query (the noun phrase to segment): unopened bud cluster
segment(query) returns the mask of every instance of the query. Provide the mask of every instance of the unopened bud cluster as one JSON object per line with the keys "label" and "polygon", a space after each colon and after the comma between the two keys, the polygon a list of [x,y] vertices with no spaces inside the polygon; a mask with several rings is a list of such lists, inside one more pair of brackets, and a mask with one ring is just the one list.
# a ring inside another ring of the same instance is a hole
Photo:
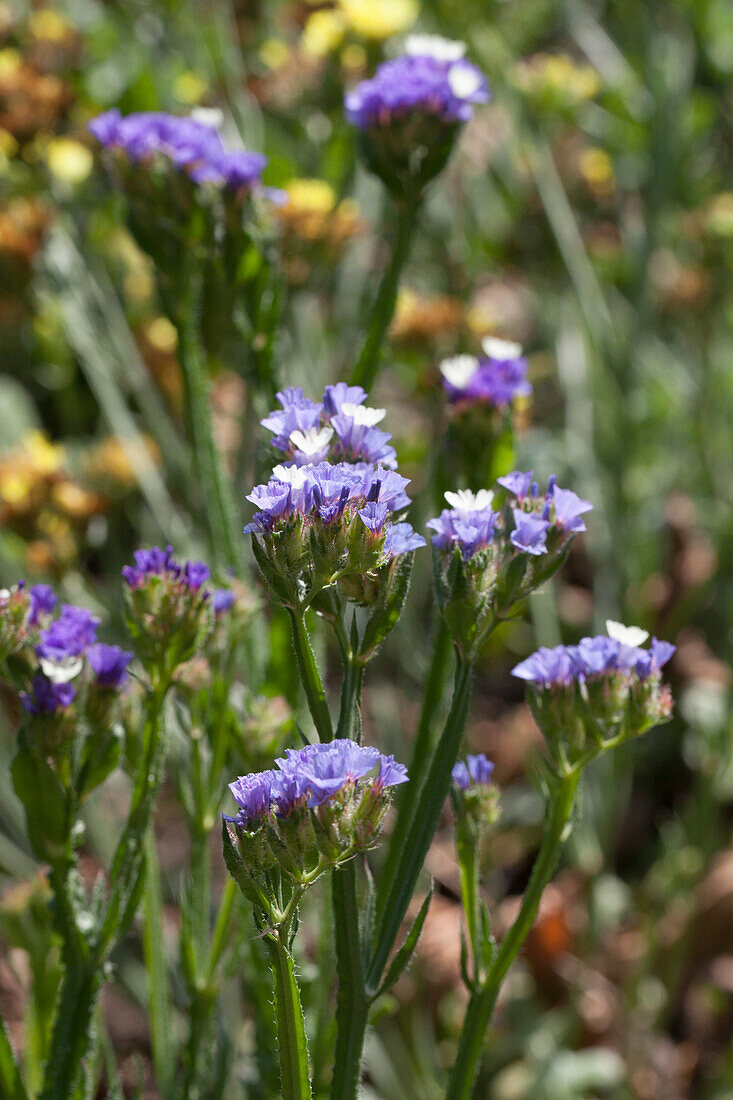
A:
{"label": "unopened bud cluster", "polygon": [[285,756],[276,760],[276,768],[243,776],[229,786],[239,809],[236,817],[224,819],[238,859],[235,877],[243,890],[257,906],[269,895],[272,871],[279,868],[295,885],[308,886],[325,868],[336,866],[376,844],[390,799],[392,787],[408,780],[406,768],[376,749],[342,738],[329,743],[310,745],[300,750],[288,749]]}
{"label": "unopened bud cluster", "polygon": [[529,683],[528,699],[536,720],[546,739],[555,762],[561,767],[572,766],[617,741],[635,737],[670,718],[672,710],[671,690],[661,682],[661,670],[676,650],[671,643],[653,638],[648,648],[642,646],[649,636],[644,630],[609,621],[607,625],[608,634],[583,638],[577,645],[542,648],[515,667],[513,674]]}
{"label": "unopened bud cluster", "polygon": [[445,494],[449,508],[427,524],[435,533],[432,539],[438,599],[454,641],[468,659],[475,656],[489,630],[534,589],[555,573],[565,559],[574,535],[586,529],[582,516],[593,507],[571,491],[558,487],[554,477],[550,479],[546,492],[542,496],[531,472],[513,472],[497,480],[509,495],[502,512],[493,510],[494,493],[488,489],[475,493],[465,490]]}

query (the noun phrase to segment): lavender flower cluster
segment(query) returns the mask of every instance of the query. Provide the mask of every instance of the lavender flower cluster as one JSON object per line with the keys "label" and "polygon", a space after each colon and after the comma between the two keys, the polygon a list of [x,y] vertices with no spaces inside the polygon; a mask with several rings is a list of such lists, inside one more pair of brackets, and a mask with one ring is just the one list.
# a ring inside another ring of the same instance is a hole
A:
{"label": "lavender flower cluster", "polygon": [[527,378],[527,364],[519,344],[488,337],[483,343],[484,356],[459,355],[443,361],[440,367],[445,392],[453,404],[463,404],[485,403],[501,409],[509,405],[517,397],[529,396],[533,389]]}
{"label": "lavender flower cluster", "polygon": [[176,168],[184,171],[197,184],[212,183],[232,191],[249,190],[259,185],[268,159],[261,153],[243,149],[227,151],[215,126],[194,117],[181,117],[159,112],[137,112],[123,117],[116,107],[96,117],[89,124],[89,130],[104,148],[123,152],[131,163],[145,163],[156,157],[162,157]]}
{"label": "lavender flower cluster", "polygon": [[273,816],[284,817],[299,806],[313,808],[324,804],[348,786],[352,787],[365,779],[369,773],[377,773],[369,780],[370,788],[376,792],[408,781],[407,770],[390,755],[383,755],[375,748],[360,745],[348,739],[338,739],[328,743],[309,745],[299,750],[287,749],[285,757],[276,759],[277,768],[247,775],[230,784],[229,788],[239,808],[234,822],[251,832]]}
{"label": "lavender flower cluster", "polygon": [[135,566],[123,566],[122,576],[130,589],[140,588],[149,577],[162,577],[194,592],[198,591],[210,578],[210,569],[204,562],[187,560],[182,566],[173,559],[173,547],[169,544],[164,550],[156,546],[148,549],[140,549],[134,552]]}
{"label": "lavender flower cluster", "polygon": [[[440,516],[429,521],[427,526],[436,532],[432,538],[433,545],[440,550],[459,548],[464,560],[468,560],[498,537],[507,535],[513,549],[535,556],[541,556],[549,552],[548,537],[551,533],[560,538],[565,534],[574,534],[587,530],[581,516],[592,509],[592,504],[580,498],[572,491],[558,487],[554,477],[550,477],[546,493],[540,498],[538,482],[532,480],[533,472],[515,471],[496,480],[515,497],[515,502],[503,514],[492,509],[494,494],[489,490],[482,490],[475,494],[467,490],[446,493],[445,497],[451,507],[442,511]],[[511,518],[511,531],[507,526]]]}
{"label": "lavender flower cluster", "polygon": [[394,118],[416,113],[433,116],[448,124],[465,122],[472,117],[474,104],[487,103],[490,97],[487,81],[479,69],[464,58],[466,45],[434,36],[417,35],[407,38],[405,55],[382,63],[372,78],[362,81],[345,96],[346,115],[351,123],[361,129],[387,126]]}
{"label": "lavender flower cluster", "polygon": [[33,678],[31,691],[21,694],[23,709],[32,714],[52,713],[69,708],[76,697],[77,691],[74,681],[81,674],[86,662],[93,675],[93,682],[98,689],[116,691],[124,686],[128,676],[127,669],[134,655],[116,646],[95,642],[100,620],[87,609],[67,604],[62,605],[57,619],[50,619],[57,605],[57,598],[48,585],[37,585],[30,590],[29,627],[41,628],[34,650],[40,670]]}
{"label": "lavender flower cluster", "polygon": [[[344,535],[331,557],[334,563],[339,556],[354,557],[354,550],[367,550],[371,556],[365,572],[426,544],[407,522],[393,522],[394,516],[411,503],[404,489],[410,482],[396,471],[396,453],[388,443],[390,435],[374,426],[382,419],[385,411],[364,406],[366,394],[360,386],[351,387],[342,382],[327,387],[321,403],[305,398],[301,389],[289,389],[277,394],[282,407],[261,421],[273,434],[273,446],[284,454],[287,462],[276,466],[268,483],[256,486],[247,498],[258,509],[251,523],[245,527],[245,533],[274,534],[297,525],[330,529],[334,537]],[[356,536],[349,540],[347,531]]]}
{"label": "lavender flower cluster", "polygon": [[310,465],[324,461],[328,456],[333,461],[376,463],[394,470],[397,464],[395,449],[388,445],[392,435],[375,427],[386,416],[386,410],[364,406],[367,394],[361,387],[341,382],[326,387],[321,403],[315,402],[304,396],[301,388],[290,387],[276,395],[281,406],[260,422],[273,434],[272,445],[297,466]]}
{"label": "lavender flower cluster", "polygon": [[473,787],[482,786],[487,786],[491,783],[494,766],[488,759],[485,754],[478,754],[474,755],[468,754],[465,761],[457,761],[452,770],[452,779],[457,788],[465,792]]}
{"label": "lavender flower cluster", "polygon": [[619,674],[645,680],[659,672],[675,652],[675,645],[653,638],[648,649],[641,647],[649,636],[647,632],[635,627],[626,627],[610,620],[606,623],[608,634],[584,638],[576,645],[541,648],[513,669],[513,675],[543,687],[567,686],[575,681],[584,682]]}

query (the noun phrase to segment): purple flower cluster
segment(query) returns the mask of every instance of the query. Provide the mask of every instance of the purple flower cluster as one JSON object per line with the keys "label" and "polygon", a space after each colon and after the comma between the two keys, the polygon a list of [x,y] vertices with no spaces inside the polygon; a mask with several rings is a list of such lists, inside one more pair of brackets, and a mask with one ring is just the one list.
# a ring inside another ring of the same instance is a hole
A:
{"label": "purple flower cluster", "polygon": [[395,449],[389,445],[391,435],[375,427],[385,415],[385,410],[371,408],[364,405],[367,394],[361,387],[340,383],[327,387],[321,402],[315,402],[304,396],[302,388],[289,387],[276,395],[281,407],[261,421],[262,425],[273,433],[272,445],[297,466],[313,465],[322,462],[328,457],[335,461],[376,463],[394,469],[397,464]]}
{"label": "purple flower cluster", "polygon": [[460,790],[466,791],[473,786],[485,786],[490,784],[494,767],[493,763],[483,754],[472,755],[468,754],[465,762],[459,760],[452,769],[452,780]]}
{"label": "purple flower cluster", "polygon": [[253,832],[270,815],[285,816],[297,806],[317,807],[323,804],[347,787],[355,785],[377,770],[370,786],[377,791],[408,781],[406,767],[374,748],[359,745],[349,739],[339,739],[328,743],[311,745],[299,750],[288,749],[284,758],[276,759],[277,768],[241,777],[230,785],[230,790],[239,808],[235,821],[241,827]]}
{"label": "purple flower cluster", "polygon": [[531,395],[532,387],[527,378],[527,362],[520,346],[506,341],[489,338],[483,344],[485,356],[460,355],[443,361],[440,368],[445,392],[452,403],[486,403],[499,408],[507,407],[515,398]]}
{"label": "purple flower cluster", "polygon": [[29,591],[30,599],[30,611],[28,621],[29,626],[37,626],[43,617],[51,615],[57,606],[58,600],[50,585],[44,584],[38,584],[31,587]]}
{"label": "purple flower cluster", "polygon": [[134,656],[133,652],[123,650],[118,646],[99,643],[91,646],[87,652],[87,660],[94,674],[98,686],[117,690],[125,684],[128,678],[128,667]]}
{"label": "purple flower cluster", "polygon": [[407,522],[391,524],[391,516],[409,505],[410,501],[404,490],[409,481],[393,470],[362,463],[353,464],[321,462],[315,466],[275,466],[271,480],[265,485],[256,486],[246,498],[258,508],[252,522],[245,527],[245,533],[267,532],[286,525],[296,517],[331,525],[347,516],[357,515],[366,529],[374,536],[386,536],[381,555],[388,559],[425,545],[425,540],[414,532]]}
{"label": "purple flower cluster", "polygon": [[33,678],[32,693],[21,693],[21,704],[26,712],[35,715],[53,713],[60,709],[67,709],[72,703],[76,694],[75,686],[70,682],[55,683],[40,672]]}
{"label": "purple flower cluster", "polygon": [[387,126],[394,118],[414,114],[433,115],[449,125],[464,122],[472,117],[474,104],[487,103],[490,97],[487,81],[479,69],[464,58],[465,46],[461,43],[452,43],[426,36],[416,36],[407,42],[407,54],[379,64],[373,77],[360,83],[345,96],[346,115],[351,123],[361,129]]}
{"label": "purple flower cluster", "polygon": [[57,664],[62,664],[70,659],[80,658],[96,639],[96,633],[100,620],[86,609],[71,605],[63,604],[59,617],[40,633],[40,641],[36,648],[36,653],[39,658]]}
{"label": "purple flower cluster", "polygon": [[532,481],[532,471],[525,473],[516,471],[496,480],[516,498],[516,504],[511,507],[511,530],[507,525],[507,518],[492,510],[493,493],[485,489],[475,494],[466,490],[444,494],[451,507],[442,511],[440,517],[430,520],[427,526],[436,532],[431,541],[438,549],[449,550],[456,546],[460,548],[464,559],[470,559],[478,551],[485,548],[499,535],[507,534],[511,545],[521,552],[536,556],[547,553],[547,538],[551,531],[574,534],[586,530],[582,515],[592,509],[592,504],[579,498],[573,491],[559,488],[554,477],[549,480],[547,492],[540,499],[538,483]]}
{"label": "purple flower cluster", "polygon": [[130,161],[136,163],[146,162],[156,156],[163,157],[176,167],[185,171],[195,183],[212,183],[232,191],[259,186],[267,159],[263,154],[243,149],[226,151],[220,135],[214,126],[193,117],[181,117],[159,112],[137,112],[123,117],[115,107],[96,117],[89,124],[89,130],[105,148],[123,151]]}
{"label": "purple flower cluster", "polygon": [[541,648],[513,669],[514,676],[544,687],[566,686],[575,681],[581,682],[590,681],[619,673],[623,675],[634,675],[641,680],[645,680],[662,668],[672,656],[676,647],[670,643],[653,638],[648,650],[613,637],[600,635],[584,638],[576,645]]}
{"label": "purple flower cluster", "polygon": [[193,592],[197,591],[210,579],[210,569],[204,562],[187,560],[182,566],[173,559],[173,547],[169,544],[164,550],[156,546],[148,549],[140,549],[134,552],[135,566],[125,566],[122,570],[122,575],[129,588],[133,590],[142,586],[150,576],[159,576],[177,583]]}

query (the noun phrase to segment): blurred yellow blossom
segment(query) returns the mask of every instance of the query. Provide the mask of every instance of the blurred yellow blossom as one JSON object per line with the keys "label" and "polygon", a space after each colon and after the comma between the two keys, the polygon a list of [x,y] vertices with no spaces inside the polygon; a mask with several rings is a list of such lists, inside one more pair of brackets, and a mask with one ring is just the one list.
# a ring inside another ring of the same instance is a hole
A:
{"label": "blurred yellow blossom", "polygon": [[549,109],[571,108],[594,98],[602,87],[599,75],[592,66],[578,62],[566,54],[548,54],[538,53],[518,63],[512,73],[512,80],[517,87],[536,101],[539,106]]}
{"label": "blurred yellow blossom", "polygon": [[733,236],[733,192],[722,192],[711,199],[705,213],[705,229],[712,235],[728,238]]}
{"label": "blurred yellow blossom", "polygon": [[301,50],[314,57],[325,57],[341,44],[345,29],[344,21],[340,14],[337,10],[319,10],[310,15],[307,20],[300,41]]}
{"label": "blurred yellow blossom", "polygon": [[0,77],[4,77],[11,76],[18,72],[22,63],[21,56],[18,50],[11,47],[8,47],[0,50]]}
{"label": "blurred yellow blossom", "polygon": [[18,147],[18,143],[11,133],[0,127],[0,155],[7,157],[12,157],[17,153]]}
{"label": "blurred yellow blossom", "polygon": [[263,64],[273,70],[281,69],[289,60],[291,51],[288,45],[283,39],[275,38],[269,38],[263,42],[259,50],[259,57]]}
{"label": "blurred yellow blossom", "polygon": [[328,213],[333,210],[336,203],[336,197],[334,189],[325,180],[300,178],[292,180],[284,187],[288,197],[288,205],[295,210],[322,213]]}
{"label": "blurred yellow blossom", "polygon": [[358,73],[364,70],[367,64],[367,53],[363,46],[355,43],[350,43],[344,47],[340,56],[341,64],[344,70],[349,73]]}
{"label": "blurred yellow blossom", "polygon": [[146,337],[150,344],[158,351],[168,354],[174,354],[178,342],[177,331],[169,319],[161,315],[152,319],[146,327]]}
{"label": "blurred yellow blossom", "polygon": [[609,194],[613,189],[615,182],[612,161],[608,153],[599,148],[594,147],[585,150],[579,155],[578,168],[581,176],[593,192],[600,195]]}
{"label": "blurred yellow blossom", "polygon": [[464,324],[464,307],[458,299],[447,296],[424,295],[408,288],[402,288],[398,295],[395,314],[390,330],[390,336],[394,341],[407,343],[429,341],[444,337],[457,336]]}
{"label": "blurred yellow blossom", "polygon": [[173,84],[173,93],[178,102],[188,105],[199,104],[208,91],[208,86],[205,81],[196,71],[186,70],[178,75]]}
{"label": "blurred yellow blossom", "polygon": [[61,468],[64,458],[64,445],[52,443],[46,435],[39,431],[33,431],[24,440],[22,448],[33,467],[41,474],[48,474],[56,472]]}
{"label": "blurred yellow blossom", "polygon": [[349,30],[361,37],[378,40],[382,40],[405,31],[414,24],[419,14],[419,5],[417,0],[340,0],[339,6]]}
{"label": "blurred yellow blossom", "polygon": [[96,484],[103,482],[107,489],[110,481],[121,487],[133,487],[137,481],[133,460],[137,458],[160,465],[161,459],[160,452],[154,440],[146,435],[138,440],[122,439],[118,436],[110,435],[88,448],[83,460],[84,471]]}
{"label": "blurred yellow blossom", "polygon": [[74,185],[82,182],[89,177],[93,168],[93,156],[88,147],[77,141],[69,138],[57,138],[50,141],[45,151],[45,158],[52,175],[62,182]]}
{"label": "blurred yellow blossom", "polygon": [[64,42],[73,32],[73,27],[60,12],[50,8],[42,8],[32,13],[28,20],[28,30],[33,37],[56,44]]}

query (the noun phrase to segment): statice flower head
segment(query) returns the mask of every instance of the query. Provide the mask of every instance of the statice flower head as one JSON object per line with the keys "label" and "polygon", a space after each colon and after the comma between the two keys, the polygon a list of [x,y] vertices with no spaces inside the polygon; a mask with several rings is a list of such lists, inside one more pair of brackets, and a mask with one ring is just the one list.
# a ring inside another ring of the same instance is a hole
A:
{"label": "statice flower head", "polygon": [[[562,493],[552,478],[545,497],[540,497],[538,485],[532,481],[532,475],[516,471],[497,480],[515,497],[499,512],[492,507],[494,496],[491,490],[446,492],[446,502],[451,506],[426,524],[434,532],[432,539],[438,600],[454,641],[466,656],[474,657],[489,630],[559,568],[577,531],[585,528],[574,522],[567,523],[563,497],[559,513],[554,503],[554,493]],[[587,510],[592,506],[573,495],[573,514]]]}
{"label": "statice flower head", "polygon": [[30,588],[30,613],[28,621],[30,626],[37,626],[47,617],[52,615],[58,603],[58,599],[50,585],[44,584],[36,584]]}
{"label": "statice flower head", "polygon": [[87,659],[94,676],[94,683],[101,688],[119,690],[128,680],[128,667],[134,656],[131,651],[124,651],[118,646],[99,643],[91,646],[87,652]]}
{"label": "statice flower head", "polygon": [[451,402],[463,408],[468,405],[485,404],[501,410],[510,405],[516,398],[528,396],[533,390],[527,379],[527,363],[519,344],[488,337],[483,343],[484,356],[461,355],[445,361],[440,365],[444,389]]}
{"label": "statice flower head", "polygon": [[376,749],[343,738],[331,742],[290,749],[275,761],[276,768],[241,777],[229,786],[238,808],[235,817],[224,819],[224,843],[228,866],[236,871],[237,881],[249,898],[257,899],[257,890],[268,890],[263,874],[277,864],[295,883],[308,884],[316,879],[313,874],[339,864],[376,844],[394,786],[409,781],[405,767]]}
{"label": "statice flower head", "polygon": [[134,565],[123,567],[128,627],[140,657],[156,666],[165,658],[173,667],[191,656],[195,647],[212,629],[214,617],[211,606],[211,591],[206,585],[210,578],[210,568],[202,561],[177,562],[171,545],[164,548],[156,547],[134,551]]}
{"label": "statice flower head", "polygon": [[457,761],[452,770],[452,800],[456,815],[456,832],[459,849],[463,841],[471,842],[478,836],[481,830],[494,823],[498,815],[498,793],[492,782],[494,764],[483,754],[468,754],[465,761]]}
{"label": "statice flower head", "polygon": [[231,610],[235,602],[235,594],[231,589],[225,588],[218,588],[213,591],[211,599],[211,603],[212,609],[217,617],[222,615]]}
{"label": "statice flower head", "polygon": [[347,118],[360,132],[362,152],[368,165],[399,198],[417,197],[446,164],[459,126],[472,117],[475,105],[489,102],[489,89],[485,77],[464,55],[465,47],[460,43],[437,47],[429,36],[417,36],[407,41],[407,53],[379,65],[373,77],[363,81],[346,94],[345,104]]}
{"label": "statice flower head", "polygon": [[32,606],[31,595],[22,580],[11,588],[0,588],[0,663],[4,662],[7,657],[22,650],[28,639]]}
{"label": "statice flower head", "polygon": [[49,714],[68,709],[73,702],[76,695],[76,690],[73,684],[68,682],[55,683],[40,672],[34,677],[31,692],[22,694],[21,698],[22,706],[27,713],[34,715]]}
{"label": "statice flower head", "polygon": [[576,645],[542,648],[514,667],[513,674],[527,682],[529,701],[536,719],[547,739],[557,763],[575,765],[602,750],[607,743],[640,735],[649,728],[667,721],[672,713],[671,691],[661,682],[661,670],[676,650],[671,643],[652,639],[649,648],[642,648],[649,635],[645,631],[609,620],[606,634],[582,638]]}
{"label": "statice flower head", "polygon": [[[295,610],[336,586],[341,596],[362,606],[374,607],[381,602],[386,616],[386,595],[405,583],[413,552],[426,543],[399,515],[411,504],[405,489],[410,482],[396,471],[396,453],[388,443],[390,436],[378,427],[386,411],[365,405],[366,394],[362,388],[340,383],[326,387],[321,403],[312,402],[298,387],[277,394],[281,407],[261,422],[273,435],[273,445],[283,453],[283,461],[275,466],[267,483],[255,486],[247,498],[257,510],[244,532],[252,535],[254,553],[270,589],[279,602]],[[322,600],[313,605],[325,615],[328,607]],[[292,429],[295,421],[309,426]]]}
{"label": "statice flower head", "polygon": [[194,117],[181,117],[161,112],[137,112],[123,117],[118,109],[110,109],[89,122],[89,130],[105,150],[115,153],[132,165],[161,164],[185,173],[194,183],[215,185],[233,192],[248,191],[259,188],[267,159],[263,154],[243,149],[227,151],[215,125]]}

